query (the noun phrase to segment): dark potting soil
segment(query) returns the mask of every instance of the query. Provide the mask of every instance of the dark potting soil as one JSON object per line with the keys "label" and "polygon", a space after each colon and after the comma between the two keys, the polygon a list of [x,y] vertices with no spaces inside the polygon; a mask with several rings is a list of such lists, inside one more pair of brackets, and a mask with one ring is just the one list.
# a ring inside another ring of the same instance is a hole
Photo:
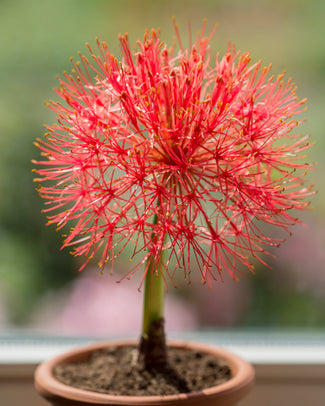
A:
{"label": "dark potting soil", "polygon": [[136,347],[112,347],[92,353],[88,360],[81,362],[58,366],[53,373],[57,379],[67,385],[86,390],[114,395],[139,396],[169,395],[199,391],[203,389],[223,383],[231,378],[231,371],[227,364],[222,360],[212,355],[201,352],[175,348],[168,348],[168,365],[161,371],[148,371],[137,362],[138,352]]}

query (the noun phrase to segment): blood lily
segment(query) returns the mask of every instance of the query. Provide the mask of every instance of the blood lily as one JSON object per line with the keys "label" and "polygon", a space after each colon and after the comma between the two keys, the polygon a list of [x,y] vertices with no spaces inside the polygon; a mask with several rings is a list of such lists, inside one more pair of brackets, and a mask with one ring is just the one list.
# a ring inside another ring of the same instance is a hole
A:
{"label": "blood lily", "polygon": [[123,56],[120,62],[111,53],[106,43],[97,41],[97,51],[88,46],[93,61],[80,54],[80,61],[73,62],[72,74],[65,73],[56,92],[63,103],[51,101],[48,105],[57,115],[57,123],[49,127],[44,139],[37,140],[36,145],[42,150],[43,160],[36,161],[40,196],[45,199],[49,225],[54,222],[59,230],[69,223],[74,225],[64,239],[63,247],[72,247],[73,255],[86,257],[84,267],[100,250],[99,265],[103,271],[109,262],[111,271],[115,260],[130,243],[133,247],[131,258],[136,264],[129,273],[129,277],[141,269],[145,295],[143,326],[140,352],[148,367],[165,362],[163,315],[164,292],[178,271],[191,282],[191,270],[199,270],[203,282],[209,284],[215,279],[221,279],[224,270],[237,280],[240,263],[253,272],[254,268],[251,258],[264,264],[268,248],[281,242],[263,234],[262,222],[286,230],[299,220],[290,214],[291,209],[304,209],[309,204],[303,199],[313,193],[312,188],[304,186],[304,176],[309,166],[303,162],[303,152],[309,147],[308,138],[295,132],[302,120],[296,118],[304,110],[304,101],[296,97],[294,83],[284,80],[284,75],[270,76],[270,67],[262,67],[261,61],[251,65],[249,52],[239,53],[231,44],[224,56],[211,57],[210,45],[214,31],[206,38],[204,28],[187,50],[183,47],[175,24],[179,45],[170,49],[160,39],[159,31],[146,31],[143,42],[137,42],[137,51],[132,55],[127,34],[119,38]]}

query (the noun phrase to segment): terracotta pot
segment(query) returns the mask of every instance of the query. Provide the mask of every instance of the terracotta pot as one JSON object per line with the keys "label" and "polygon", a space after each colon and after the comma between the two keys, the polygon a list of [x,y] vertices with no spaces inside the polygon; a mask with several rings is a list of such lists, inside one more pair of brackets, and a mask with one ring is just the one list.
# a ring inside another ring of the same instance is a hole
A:
{"label": "terracotta pot", "polygon": [[35,373],[35,382],[36,388],[41,395],[55,406],[67,405],[65,406],[100,405],[133,406],[137,405],[146,406],[168,405],[183,406],[215,406],[234,405],[248,393],[252,387],[254,382],[254,372],[253,368],[250,364],[238,357],[222,349],[212,347],[202,343],[189,342],[169,341],[167,346],[178,347],[196,350],[214,354],[225,360],[228,364],[232,372],[233,377],[228,381],[222,384],[204,390],[200,392],[194,392],[186,394],[159,396],[117,396],[93,392],[79,389],[68,386],[61,383],[53,377],[52,371],[56,365],[86,359],[91,352],[111,345],[115,346],[136,345],[136,341],[120,341],[118,342],[103,342],[89,345],[80,349],[74,350],[43,363],[38,367]]}

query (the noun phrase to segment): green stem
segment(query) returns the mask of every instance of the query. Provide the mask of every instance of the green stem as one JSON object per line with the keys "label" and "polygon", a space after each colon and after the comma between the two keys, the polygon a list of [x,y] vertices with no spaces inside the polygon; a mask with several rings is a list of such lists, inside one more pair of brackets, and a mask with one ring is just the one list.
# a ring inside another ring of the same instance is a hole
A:
{"label": "green stem", "polygon": [[155,265],[155,261],[149,257],[148,261],[150,261],[149,265],[145,279],[144,286],[144,298],[143,313],[142,336],[148,336],[151,323],[160,319],[164,319],[164,301],[165,289],[163,277],[161,273],[161,269],[157,270],[153,269]]}
{"label": "green stem", "polygon": [[[146,369],[162,369],[166,365],[167,359],[167,354],[165,338],[164,323],[164,297],[165,293],[164,278],[162,272],[164,272],[163,251],[161,251],[158,261],[154,257],[149,257],[147,263],[148,269],[145,277],[144,288],[143,323],[142,328],[142,332],[139,349],[139,360],[144,363]],[[157,216],[155,216],[153,224],[157,224]],[[152,235],[153,240],[158,236]]]}

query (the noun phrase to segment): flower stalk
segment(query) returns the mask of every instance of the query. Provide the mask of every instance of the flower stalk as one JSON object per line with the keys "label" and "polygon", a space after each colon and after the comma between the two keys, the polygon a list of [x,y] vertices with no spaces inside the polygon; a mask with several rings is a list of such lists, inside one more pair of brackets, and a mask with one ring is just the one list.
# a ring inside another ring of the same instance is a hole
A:
{"label": "flower stalk", "polygon": [[[146,266],[146,272],[144,284],[143,318],[142,331],[139,348],[139,360],[144,363],[146,369],[160,369],[166,364],[167,358],[167,354],[164,323],[164,314],[165,283],[163,274],[164,270],[164,252],[163,249],[157,254],[158,261],[153,254],[149,256]],[[154,215],[153,225],[157,225],[158,216]],[[155,234],[151,236],[154,244],[154,240],[158,238]],[[158,206],[160,206],[160,200]]]}
{"label": "flower stalk", "polygon": [[151,324],[156,321],[164,318],[164,306],[165,286],[163,277],[162,272],[162,265],[158,271],[155,267],[155,261],[151,258],[148,259],[149,264],[144,284],[144,296],[143,313],[142,336],[146,337],[149,333]]}
{"label": "flower stalk", "polygon": [[152,269],[152,261],[149,266],[145,280],[145,285],[143,313],[143,320],[142,333],[139,348],[139,361],[144,363],[146,370],[154,369],[159,370],[167,363],[167,352],[165,336],[164,320],[164,300],[165,288],[162,274]]}

